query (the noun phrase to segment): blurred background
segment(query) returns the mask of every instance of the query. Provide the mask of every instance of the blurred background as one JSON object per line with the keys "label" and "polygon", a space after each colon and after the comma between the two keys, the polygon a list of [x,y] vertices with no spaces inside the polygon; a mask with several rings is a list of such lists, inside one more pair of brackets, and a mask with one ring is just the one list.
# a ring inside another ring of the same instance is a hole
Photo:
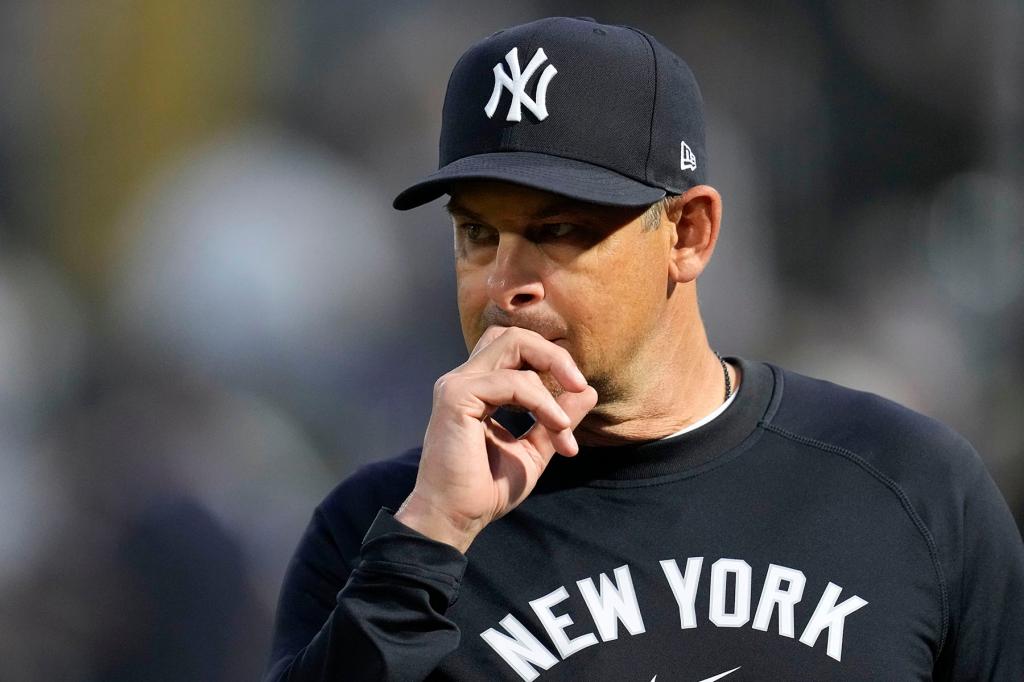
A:
{"label": "blurred background", "polygon": [[700,282],[702,305],[714,348],[882,394],[953,425],[980,451],[1020,521],[1024,514],[1024,4],[1014,0],[873,2],[845,1],[500,2],[160,0],[75,2],[11,0],[0,3],[0,650],[5,680],[254,680],[264,669],[276,596],[286,564],[316,503],[355,467],[421,443],[434,379],[465,359],[454,299],[450,229],[439,203],[403,215],[389,209],[392,195],[435,166],[440,109],[449,70],[466,46],[502,27],[550,14],[586,15],[645,28],[690,62],[704,90],[713,181],[725,197],[725,221],[714,259]]}

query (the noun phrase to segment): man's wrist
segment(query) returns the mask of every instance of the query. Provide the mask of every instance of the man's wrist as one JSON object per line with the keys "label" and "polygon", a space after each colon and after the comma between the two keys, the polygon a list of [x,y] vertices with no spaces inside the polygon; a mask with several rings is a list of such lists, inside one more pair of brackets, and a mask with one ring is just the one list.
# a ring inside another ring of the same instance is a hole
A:
{"label": "man's wrist", "polygon": [[394,518],[404,525],[430,539],[451,545],[464,554],[475,538],[479,530],[472,530],[473,523],[457,523],[450,517],[412,492],[395,513]]}

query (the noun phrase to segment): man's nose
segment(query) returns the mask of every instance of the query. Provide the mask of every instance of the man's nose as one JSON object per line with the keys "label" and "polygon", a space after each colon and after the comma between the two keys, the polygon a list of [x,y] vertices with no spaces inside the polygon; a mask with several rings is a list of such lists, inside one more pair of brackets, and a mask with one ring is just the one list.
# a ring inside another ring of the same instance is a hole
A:
{"label": "man's nose", "polygon": [[521,237],[509,237],[501,236],[492,269],[487,281],[488,295],[497,307],[507,312],[513,312],[541,301],[544,297],[544,288],[534,264],[536,247]]}

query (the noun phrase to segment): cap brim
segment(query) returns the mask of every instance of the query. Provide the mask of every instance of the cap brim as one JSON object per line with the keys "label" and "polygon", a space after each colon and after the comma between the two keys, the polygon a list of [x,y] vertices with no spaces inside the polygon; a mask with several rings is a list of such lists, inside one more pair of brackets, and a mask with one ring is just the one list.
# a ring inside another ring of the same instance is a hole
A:
{"label": "cap brim", "polygon": [[466,180],[491,180],[504,181],[554,193],[589,203],[623,206],[641,206],[651,204],[667,195],[665,190],[647,185],[605,168],[574,160],[535,152],[496,152],[465,157],[452,162],[400,193],[393,201],[394,209],[407,210],[422,205],[447,193],[454,182]]}

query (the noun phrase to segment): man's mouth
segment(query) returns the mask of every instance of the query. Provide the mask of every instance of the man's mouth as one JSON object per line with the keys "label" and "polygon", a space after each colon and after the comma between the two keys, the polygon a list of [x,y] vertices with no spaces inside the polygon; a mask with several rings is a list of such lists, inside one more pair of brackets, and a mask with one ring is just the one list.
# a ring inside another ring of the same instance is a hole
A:
{"label": "man's mouth", "polygon": [[536,313],[509,315],[495,308],[486,308],[483,313],[480,320],[481,327],[485,329],[493,324],[508,327],[517,327],[535,332],[551,342],[556,342],[565,338],[565,328],[556,318],[536,312]]}

